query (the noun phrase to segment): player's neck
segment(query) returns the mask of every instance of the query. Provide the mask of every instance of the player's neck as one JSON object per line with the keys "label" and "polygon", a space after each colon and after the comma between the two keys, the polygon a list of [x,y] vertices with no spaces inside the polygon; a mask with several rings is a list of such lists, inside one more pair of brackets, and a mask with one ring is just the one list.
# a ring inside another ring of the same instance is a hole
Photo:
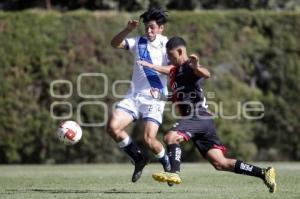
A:
{"label": "player's neck", "polygon": [[154,35],[156,36],[152,39],[151,39],[146,36],[147,40],[150,42],[154,42],[157,37],[157,35]]}

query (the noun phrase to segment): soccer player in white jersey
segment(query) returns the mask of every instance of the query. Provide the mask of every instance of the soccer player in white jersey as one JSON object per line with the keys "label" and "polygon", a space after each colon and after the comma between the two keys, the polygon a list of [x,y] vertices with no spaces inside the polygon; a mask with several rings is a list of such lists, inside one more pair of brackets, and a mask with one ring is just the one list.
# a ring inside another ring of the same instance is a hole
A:
{"label": "soccer player in white jersey", "polygon": [[167,37],[161,35],[164,29],[164,25],[167,20],[166,12],[160,8],[151,8],[144,13],[140,17],[143,21],[145,29],[145,35],[131,38],[127,38],[128,34],[138,27],[140,21],[136,20],[130,20],[125,28],[112,39],[111,44],[114,48],[130,50],[135,56],[135,61],[133,66],[132,87],[128,92],[125,98],[118,103],[109,120],[107,131],[117,144],[122,149],[130,156],[134,163],[135,167],[132,177],[132,182],[136,182],[140,178],[143,169],[148,162],[141,152],[137,144],[134,143],[131,138],[124,129],[132,122],[138,118],[142,118],[144,127],[143,137],[145,145],[153,152],[155,156],[163,166],[165,171],[170,171],[170,163],[164,147],[156,138],[159,127],[162,122],[162,118],[165,102],[159,100],[161,95],[167,95],[167,76],[160,73],[150,68],[145,67],[138,63],[139,60],[145,61],[162,66],[166,66],[166,70],[172,67],[167,65],[168,63],[165,45],[168,41]]}

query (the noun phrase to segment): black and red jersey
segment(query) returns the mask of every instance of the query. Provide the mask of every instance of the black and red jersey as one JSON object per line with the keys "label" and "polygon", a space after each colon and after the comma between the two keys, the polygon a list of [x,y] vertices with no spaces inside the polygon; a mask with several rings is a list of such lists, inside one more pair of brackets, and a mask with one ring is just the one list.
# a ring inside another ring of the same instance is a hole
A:
{"label": "black and red jersey", "polygon": [[173,103],[176,103],[182,116],[190,115],[194,115],[195,111],[199,112],[200,111],[206,111],[207,106],[205,97],[203,92],[202,85],[203,87],[204,78],[197,76],[187,62],[186,62],[179,67],[173,67],[170,72],[170,84],[172,91],[172,99]]}

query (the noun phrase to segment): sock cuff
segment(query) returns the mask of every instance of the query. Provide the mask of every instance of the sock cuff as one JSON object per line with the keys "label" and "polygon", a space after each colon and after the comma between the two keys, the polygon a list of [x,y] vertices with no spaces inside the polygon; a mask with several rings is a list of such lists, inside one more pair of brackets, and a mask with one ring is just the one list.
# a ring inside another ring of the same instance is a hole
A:
{"label": "sock cuff", "polygon": [[242,173],[240,169],[240,166],[242,162],[241,160],[236,160],[236,162],[234,168],[236,173]]}
{"label": "sock cuff", "polygon": [[254,165],[249,164],[244,162],[240,160],[237,160],[235,164],[235,170],[234,172],[238,174],[243,174],[247,175],[252,176],[263,178],[264,176],[263,170],[261,168]]}
{"label": "sock cuff", "polygon": [[132,143],[132,140],[129,136],[127,137],[121,141],[117,143],[120,148],[123,148],[127,146]]}
{"label": "sock cuff", "polygon": [[155,154],[155,157],[159,159],[163,157],[164,157],[165,153],[165,150],[163,146],[161,150],[158,154]]}

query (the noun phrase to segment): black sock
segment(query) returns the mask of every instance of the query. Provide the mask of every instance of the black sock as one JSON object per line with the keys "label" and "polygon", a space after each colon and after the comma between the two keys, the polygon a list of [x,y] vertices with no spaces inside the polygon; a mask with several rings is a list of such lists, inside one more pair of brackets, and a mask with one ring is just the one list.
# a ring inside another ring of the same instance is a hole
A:
{"label": "black sock", "polygon": [[166,152],[162,158],[159,158],[159,162],[163,165],[164,171],[168,171],[167,172],[171,171],[171,166],[169,158]]}
{"label": "black sock", "polygon": [[181,149],[179,144],[171,144],[167,146],[168,154],[170,160],[171,166],[171,172],[175,173],[180,172],[181,155],[182,154]]}
{"label": "black sock", "polygon": [[238,174],[242,174],[252,176],[263,178],[264,176],[264,172],[262,168],[252,165],[242,162],[244,161],[237,160],[235,164],[235,168],[234,172]]}
{"label": "black sock", "polygon": [[130,157],[134,162],[138,162],[144,159],[141,149],[133,142],[126,146],[127,147],[122,148]]}

